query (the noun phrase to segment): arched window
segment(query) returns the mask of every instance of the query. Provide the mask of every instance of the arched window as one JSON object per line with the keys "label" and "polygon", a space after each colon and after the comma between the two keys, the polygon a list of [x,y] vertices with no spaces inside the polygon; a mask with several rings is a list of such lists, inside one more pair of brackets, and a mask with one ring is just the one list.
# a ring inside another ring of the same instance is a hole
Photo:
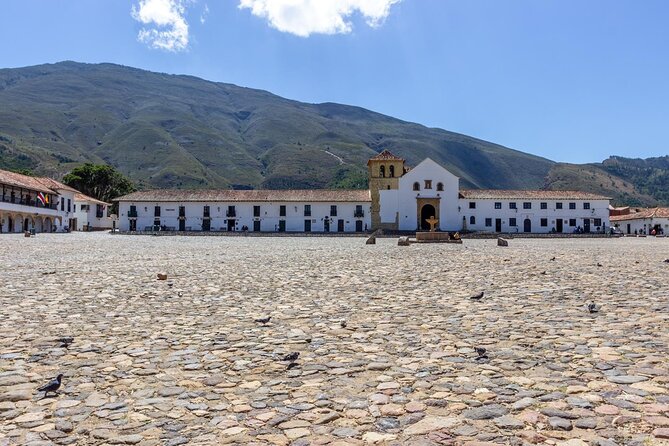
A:
{"label": "arched window", "polygon": [[470,216],[470,224],[473,225],[474,225],[476,221],[475,216]]}
{"label": "arched window", "polygon": [[390,190],[391,188],[391,186],[389,185],[387,185],[387,190]]}
{"label": "arched window", "polygon": [[381,165],[380,168],[380,176],[381,178],[385,177],[385,166]]}
{"label": "arched window", "polygon": [[444,190],[443,185],[443,183],[439,182],[437,185],[437,191],[442,191]]}
{"label": "arched window", "polygon": [[413,185],[413,189],[414,191],[418,191],[420,190],[420,186],[418,182],[414,182]]}
{"label": "arched window", "polygon": [[394,172],[395,174],[394,167],[393,165],[392,165],[390,166],[389,167],[389,177],[394,177]]}

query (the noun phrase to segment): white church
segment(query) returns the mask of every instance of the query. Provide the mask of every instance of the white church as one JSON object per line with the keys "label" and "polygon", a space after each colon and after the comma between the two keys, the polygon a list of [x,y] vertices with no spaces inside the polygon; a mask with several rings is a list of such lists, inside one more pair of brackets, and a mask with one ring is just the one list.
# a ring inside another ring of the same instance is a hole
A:
{"label": "white church", "polygon": [[333,233],[366,232],[378,229],[393,231],[422,231],[431,229],[428,220],[437,220],[435,228],[440,231],[469,231],[499,233],[541,233],[606,232],[609,227],[609,198],[591,193],[574,191],[512,190],[460,190],[459,178],[431,159],[426,159],[410,170],[405,164],[405,160],[385,150],[368,161],[369,190],[156,190],[135,192],[119,198],[119,230],[124,231],[182,231],[318,232]]}

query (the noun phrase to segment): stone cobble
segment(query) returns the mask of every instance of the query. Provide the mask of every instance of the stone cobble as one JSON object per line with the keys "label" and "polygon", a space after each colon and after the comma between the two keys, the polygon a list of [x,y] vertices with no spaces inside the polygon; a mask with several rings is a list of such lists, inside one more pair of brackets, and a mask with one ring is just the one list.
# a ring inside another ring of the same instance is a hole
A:
{"label": "stone cobble", "polygon": [[[553,445],[662,445],[669,439],[669,269],[669,240],[648,238],[536,240],[514,239],[507,248],[498,248],[494,240],[465,240],[462,245],[397,245],[396,239],[379,239],[374,246],[359,238],[148,237],[73,233],[33,237],[0,235],[0,445],[142,445],[276,444]],[[58,394],[45,397],[35,389],[60,373],[65,374]],[[300,354],[293,367],[282,358],[293,351]],[[589,313],[587,303],[596,301],[600,312]],[[486,358],[478,358],[475,347],[486,348]],[[468,297],[483,290],[484,297],[476,302]],[[266,324],[254,320],[272,316]]]}

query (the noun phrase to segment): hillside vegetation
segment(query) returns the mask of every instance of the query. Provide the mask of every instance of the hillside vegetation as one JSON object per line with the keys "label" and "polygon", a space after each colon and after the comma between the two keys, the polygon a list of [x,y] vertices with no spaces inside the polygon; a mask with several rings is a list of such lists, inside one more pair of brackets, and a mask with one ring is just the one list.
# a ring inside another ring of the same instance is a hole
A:
{"label": "hillside vegetation", "polygon": [[581,189],[610,195],[616,203],[642,204],[669,203],[669,164],[668,157],[638,160],[613,157],[600,164],[575,165],[559,163],[471,137],[400,120],[354,106],[331,103],[309,104],[285,99],[264,91],[208,81],[190,76],[161,74],[112,64],[62,63],[0,70],[0,169],[29,171],[58,178],[83,163],[110,164],[143,188],[367,188],[366,160],[385,148],[405,158],[410,166],[429,156],[460,177],[462,188],[549,189]]}

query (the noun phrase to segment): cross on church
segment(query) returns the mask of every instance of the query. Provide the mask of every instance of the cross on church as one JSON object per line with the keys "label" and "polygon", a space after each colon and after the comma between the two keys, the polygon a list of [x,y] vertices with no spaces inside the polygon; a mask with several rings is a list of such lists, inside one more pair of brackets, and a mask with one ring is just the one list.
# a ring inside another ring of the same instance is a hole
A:
{"label": "cross on church", "polygon": [[435,232],[436,230],[435,226],[436,226],[439,221],[438,219],[437,219],[433,216],[429,217],[431,218],[425,220],[430,226],[430,232]]}

